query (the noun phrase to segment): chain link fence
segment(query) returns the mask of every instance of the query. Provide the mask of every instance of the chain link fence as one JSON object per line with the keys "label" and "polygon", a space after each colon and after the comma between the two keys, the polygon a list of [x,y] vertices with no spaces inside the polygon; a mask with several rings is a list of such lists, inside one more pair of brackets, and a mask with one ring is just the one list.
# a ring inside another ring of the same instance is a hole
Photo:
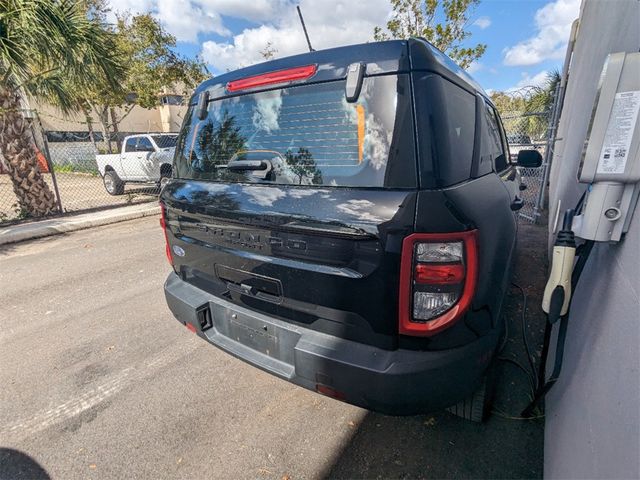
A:
{"label": "chain link fence", "polygon": [[[152,201],[156,200],[159,190],[155,183],[126,183],[123,195],[110,195],[106,190],[96,162],[96,155],[110,152],[100,133],[93,134],[93,141],[87,132],[44,132],[37,116],[33,111],[25,112],[25,116],[31,119],[31,134],[39,168],[49,189],[55,192],[57,201],[57,213],[76,212],[95,209],[121,206]],[[0,155],[0,224],[18,221],[29,218],[29,214],[20,207],[14,189],[19,187],[9,174],[6,160]],[[119,145],[126,134],[122,133],[111,139],[112,152],[117,153]]]}
{"label": "chain link fence", "polygon": [[[524,150],[537,150],[544,160],[539,168],[518,168],[525,190],[520,192],[520,196],[525,202],[523,207],[519,212],[519,216],[525,220],[534,223],[539,222],[543,211],[546,205],[546,191],[555,138],[556,112],[556,102],[558,87],[556,87],[550,99],[550,104],[533,104],[533,108],[517,111],[500,112],[506,134],[512,161],[516,161],[519,151]],[[525,98],[540,89],[534,87],[528,87],[510,95]]]}
{"label": "chain link fence", "polygon": [[547,166],[544,160],[547,154],[548,142],[546,127],[549,121],[549,114],[545,112],[510,112],[502,114],[502,118],[505,129],[512,161],[516,161],[519,152],[523,150],[537,150],[543,158],[543,165],[538,168],[528,168],[518,167],[522,183],[527,188],[520,192],[520,196],[525,202],[523,207],[519,212],[520,217],[531,222],[536,222],[543,207],[541,195]]}

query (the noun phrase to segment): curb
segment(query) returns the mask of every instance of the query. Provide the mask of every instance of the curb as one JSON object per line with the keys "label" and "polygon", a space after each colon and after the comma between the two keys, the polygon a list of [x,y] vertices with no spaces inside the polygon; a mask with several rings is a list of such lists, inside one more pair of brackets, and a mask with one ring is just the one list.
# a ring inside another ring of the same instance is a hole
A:
{"label": "curb", "polygon": [[150,205],[142,205],[128,206],[105,211],[88,213],[64,217],[54,218],[31,223],[0,228],[0,245],[20,242],[94,227],[116,223],[160,214],[160,207],[156,204]]}

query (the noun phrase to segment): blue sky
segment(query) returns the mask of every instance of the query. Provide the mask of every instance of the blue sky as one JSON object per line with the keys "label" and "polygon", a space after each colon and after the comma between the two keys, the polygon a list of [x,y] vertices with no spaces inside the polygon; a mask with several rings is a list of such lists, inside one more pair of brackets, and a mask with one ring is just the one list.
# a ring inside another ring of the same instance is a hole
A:
{"label": "blue sky", "polygon": [[[301,4],[313,46],[318,49],[372,40],[373,26],[385,24],[391,11],[389,0],[216,0],[110,0],[115,11],[152,12],[178,40],[178,51],[187,56],[201,55],[214,74],[261,61],[260,51],[270,42],[278,57],[303,52],[306,47],[295,9],[296,4]],[[488,46],[485,54],[469,71],[486,90],[508,90],[523,86],[540,84],[548,71],[561,68],[571,23],[578,16],[580,0],[481,0],[471,15],[468,29],[472,34],[469,45],[481,42]]]}

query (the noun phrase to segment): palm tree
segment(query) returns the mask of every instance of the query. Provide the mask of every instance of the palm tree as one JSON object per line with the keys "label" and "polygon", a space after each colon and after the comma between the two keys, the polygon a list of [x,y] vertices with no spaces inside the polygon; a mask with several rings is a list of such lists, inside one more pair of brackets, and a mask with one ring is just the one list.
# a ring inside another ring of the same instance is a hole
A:
{"label": "palm tree", "polygon": [[122,70],[115,55],[113,35],[101,20],[88,14],[87,2],[67,0],[1,0],[0,5],[0,153],[4,156],[20,210],[26,215],[36,217],[46,215],[55,209],[55,197],[46,183],[38,166],[35,149],[30,132],[30,120],[24,115],[22,101],[27,94],[46,100],[57,106],[65,113],[77,109],[80,102],[79,93],[93,82],[105,82],[117,89]]}

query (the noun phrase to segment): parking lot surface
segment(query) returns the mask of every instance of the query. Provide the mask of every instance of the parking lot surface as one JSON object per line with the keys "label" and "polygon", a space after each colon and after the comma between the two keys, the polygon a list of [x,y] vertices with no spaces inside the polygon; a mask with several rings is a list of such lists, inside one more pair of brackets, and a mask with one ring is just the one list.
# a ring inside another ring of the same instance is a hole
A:
{"label": "parking lot surface", "polygon": [[[247,365],[203,342],[173,319],[165,304],[162,286],[169,269],[164,253],[163,236],[157,216],[0,248],[0,478],[263,478],[268,479],[329,478],[538,478],[542,476],[543,422],[512,419],[527,402],[526,380],[522,372],[506,364],[500,367],[501,377],[496,400],[497,412],[483,425],[470,424],[447,413],[400,418],[378,415],[301,389]],[[525,226],[519,247],[522,260],[517,279],[530,295],[531,310],[538,310],[535,292],[544,276],[544,252],[531,252],[531,244],[545,245],[544,228]],[[507,312],[518,326],[522,298],[515,290],[508,295]],[[513,326],[505,354],[520,356],[520,327]],[[540,338],[541,318],[531,313],[530,336]]]}

